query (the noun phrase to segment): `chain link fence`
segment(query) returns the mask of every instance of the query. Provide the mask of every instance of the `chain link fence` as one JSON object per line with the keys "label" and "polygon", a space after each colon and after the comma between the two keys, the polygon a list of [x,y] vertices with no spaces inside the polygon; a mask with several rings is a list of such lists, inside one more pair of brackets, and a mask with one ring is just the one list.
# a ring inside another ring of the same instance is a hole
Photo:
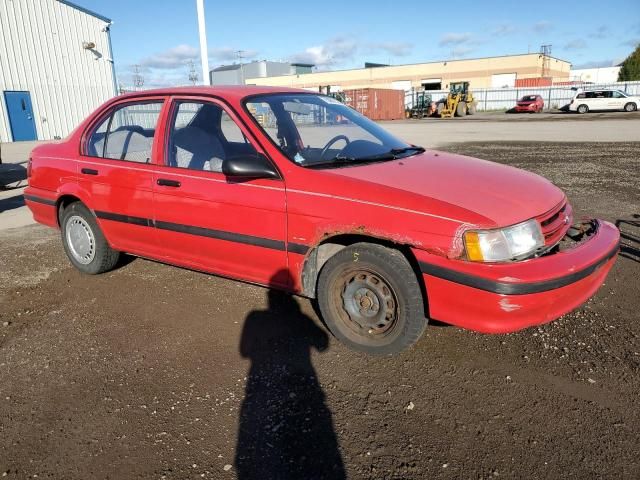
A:
{"label": "chain link fence", "polygon": [[[635,95],[640,96],[640,81],[632,82],[617,82],[608,84],[568,85],[558,85],[547,87],[510,88],[490,89],[470,89],[477,100],[477,111],[492,111],[507,110],[515,107],[516,101],[526,95],[540,95],[544,100],[546,109],[556,109],[568,104],[575,94],[577,88],[585,90],[612,89],[618,89],[629,95]],[[405,92],[405,108],[412,108],[416,100],[417,90]],[[447,97],[448,90],[426,91],[426,93],[431,95],[432,101],[436,102]]]}

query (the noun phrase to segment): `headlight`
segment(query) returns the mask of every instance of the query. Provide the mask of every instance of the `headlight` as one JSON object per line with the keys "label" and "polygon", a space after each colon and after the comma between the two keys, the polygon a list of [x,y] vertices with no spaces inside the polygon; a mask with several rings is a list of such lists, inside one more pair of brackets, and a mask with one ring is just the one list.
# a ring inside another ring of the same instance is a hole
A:
{"label": "headlight", "polygon": [[498,262],[526,258],[544,246],[544,238],[537,220],[532,219],[522,223],[501,229],[489,230],[470,230],[464,233],[464,240],[467,258],[469,260],[483,262]]}

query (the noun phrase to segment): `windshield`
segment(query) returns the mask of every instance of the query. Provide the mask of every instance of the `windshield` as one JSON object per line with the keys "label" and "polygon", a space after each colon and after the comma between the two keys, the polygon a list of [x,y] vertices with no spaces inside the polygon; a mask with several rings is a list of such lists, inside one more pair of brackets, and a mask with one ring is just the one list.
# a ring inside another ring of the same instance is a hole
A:
{"label": "windshield", "polygon": [[333,168],[365,163],[391,160],[417,154],[425,150],[420,147],[412,146],[398,139],[364,116],[333,98],[321,95],[295,94],[271,94],[253,97],[246,101],[247,109],[264,131],[289,159],[299,165],[312,168]]}
{"label": "windshield", "polygon": [[534,95],[529,95],[527,96],[523,96],[521,101],[534,101],[536,100],[536,96]]}

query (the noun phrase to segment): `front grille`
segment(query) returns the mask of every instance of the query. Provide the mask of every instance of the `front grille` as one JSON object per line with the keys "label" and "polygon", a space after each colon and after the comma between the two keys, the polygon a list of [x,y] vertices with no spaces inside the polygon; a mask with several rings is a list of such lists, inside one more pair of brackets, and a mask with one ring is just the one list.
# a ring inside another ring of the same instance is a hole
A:
{"label": "front grille", "polygon": [[573,212],[570,204],[565,200],[548,212],[537,218],[538,222],[540,223],[541,229],[545,239],[545,247],[551,247],[560,241],[573,222]]}

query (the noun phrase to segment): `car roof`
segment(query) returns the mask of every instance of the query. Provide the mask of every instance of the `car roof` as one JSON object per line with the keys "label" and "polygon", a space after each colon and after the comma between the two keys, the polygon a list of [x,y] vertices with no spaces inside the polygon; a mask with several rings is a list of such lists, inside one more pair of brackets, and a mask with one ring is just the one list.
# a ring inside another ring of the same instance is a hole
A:
{"label": "car roof", "polygon": [[253,95],[283,93],[315,93],[306,90],[284,87],[279,87],[248,85],[222,85],[220,86],[202,86],[172,87],[143,90],[124,94],[117,97],[119,99],[127,98],[131,99],[149,96],[192,95],[197,96],[208,95],[217,96],[228,99],[241,99]]}

